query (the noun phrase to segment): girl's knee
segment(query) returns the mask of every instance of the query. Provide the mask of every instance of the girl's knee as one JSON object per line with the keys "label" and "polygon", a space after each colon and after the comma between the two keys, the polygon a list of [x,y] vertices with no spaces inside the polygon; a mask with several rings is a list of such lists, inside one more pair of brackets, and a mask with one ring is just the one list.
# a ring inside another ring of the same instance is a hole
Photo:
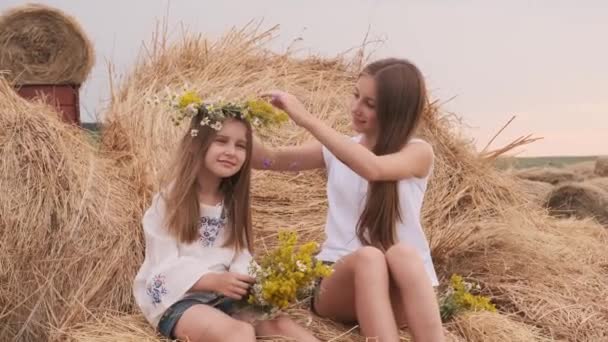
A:
{"label": "girl's knee", "polygon": [[357,264],[363,266],[372,266],[385,265],[386,261],[384,253],[380,249],[370,246],[365,246],[360,248],[354,253],[356,260]]}
{"label": "girl's knee", "polygon": [[402,267],[423,265],[423,261],[419,252],[415,248],[404,243],[398,243],[389,248],[385,255],[389,267],[394,266]]}
{"label": "girl's knee", "polygon": [[256,336],[254,328],[251,324],[244,322],[239,321],[235,321],[231,326],[226,332],[226,341],[256,341]]}

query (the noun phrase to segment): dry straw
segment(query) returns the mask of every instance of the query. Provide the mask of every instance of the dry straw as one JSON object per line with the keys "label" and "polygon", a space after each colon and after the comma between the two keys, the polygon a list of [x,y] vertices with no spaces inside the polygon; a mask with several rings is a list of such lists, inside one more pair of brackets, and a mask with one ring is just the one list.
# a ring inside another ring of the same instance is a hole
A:
{"label": "dry straw", "polygon": [[552,341],[552,339],[543,336],[540,332],[538,328],[518,322],[516,317],[511,318],[507,316],[489,312],[471,312],[458,316],[454,323],[457,331],[464,337],[466,341],[493,342],[500,342],[507,341],[518,342],[541,341]]}
{"label": "dry straw", "polygon": [[583,179],[588,179],[593,178],[598,176],[594,172],[594,170],[596,165],[596,161],[592,160],[591,161],[587,161],[573,164],[569,165],[564,165],[564,169],[568,170],[573,172]]}
{"label": "dry straw", "polygon": [[8,10],[0,16],[0,70],[8,71],[12,81],[18,84],[80,84],[85,81],[94,63],[94,53],[92,45],[76,20],[59,10],[42,5],[29,4]]}
{"label": "dry straw", "polygon": [[[500,314],[465,316],[446,326],[448,338],[454,341],[480,341],[493,338],[511,341],[552,339],[574,341],[605,340],[608,336],[608,253],[605,248],[608,238],[606,230],[592,220],[555,220],[533,205],[516,180],[493,167],[493,159],[506,150],[488,151],[480,158],[468,142],[456,134],[458,121],[443,113],[432,103],[425,114],[421,135],[433,144],[436,155],[435,169],[423,208],[423,222],[441,280],[456,272],[480,283],[484,294],[494,298]],[[165,87],[180,88],[185,82],[206,97],[220,95],[232,99],[244,98],[272,88],[280,88],[295,93],[312,112],[337,129],[348,133],[348,100],[364,54],[327,59],[312,57],[297,59],[288,53],[274,54],[264,48],[275,32],[248,28],[230,31],[216,42],[187,32],[172,43],[160,32],[146,48],[134,69],[113,92],[112,102],[105,121],[100,160],[111,159],[120,179],[109,177],[97,183],[128,193],[111,196],[116,200],[103,202],[106,192],[95,193],[97,203],[107,203],[90,210],[111,207],[129,213],[104,216],[105,220],[78,226],[88,234],[106,229],[121,235],[119,242],[133,248],[132,257],[122,256],[127,267],[116,272],[110,265],[89,278],[98,282],[109,277],[132,278],[143,251],[139,224],[131,218],[141,216],[141,208],[149,205],[149,195],[157,189],[159,175],[184,130],[172,126],[164,109],[145,105],[145,97],[163,93]],[[295,173],[255,172],[253,183],[253,204],[257,251],[276,245],[276,231],[285,228],[298,229],[303,241],[322,240],[326,209],[325,177],[322,171]],[[82,341],[115,341],[152,340],[153,332],[131,306],[125,305],[111,311],[53,330],[54,334]],[[304,307],[292,309],[289,313],[325,341],[363,341],[356,327],[338,324],[312,316]],[[291,145],[308,139],[309,135],[291,123],[281,128],[258,132],[266,143],[272,145]],[[58,241],[58,259],[93,260],[103,253],[70,250]],[[130,289],[128,282],[118,282],[115,287],[101,286],[96,298],[125,298]],[[46,152],[61,160],[90,155],[67,144],[69,148]],[[39,170],[38,164],[10,162],[23,175]],[[64,303],[45,302],[46,313],[61,312]],[[103,250],[108,237],[97,235],[90,239]],[[99,307],[82,301],[68,303],[70,308]],[[59,188],[73,198],[82,198],[81,190]],[[39,222],[27,222],[21,229],[28,232],[36,231]],[[83,282],[65,279],[65,288],[79,288]],[[22,209],[14,218],[26,221],[28,216]],[[45,126],[36,128],[45,134],[55,128]],[[13,136],[23,130],[6,126]],[[63,170],[83,170],[87,167],[77,165]],[[68,212],[67,218],[79,217],[76,212]],[[122,216],[125,222],[111,221]],[[38,198],[34,192],[27,197]],[[410,340],[405,331],[402,338]],[[23,108],[33,113],[35,108]]]}
{"label": "dry straw", "polygon": [[141,260],[143,249],[138,223],[140,214],[132,184],[118,174],[113,160],[98,157],[86,134],[59,121],[54,109],[41,103],[30,103],[17,96],[7,82],[0,79],[0,190],[0,284],[0,337],[26,341],[47,340],[49,327],[60,330],[89,317],[93,311],[111,309],[132,311],[131,278]]}
{"label": "dry straw", "polygon": [[[430,104],[420,133],[433,144],[436,154],[435,170],[423,209],[424,224],[438,270],[444,279],[453,272],[469,275],[481,282],[487,294],[496,298],[503,312],[516,314],[509,319],[520,321],[520,326],[544,338],[583,340],[604,337],[608,327],[605,307],[608,301],[604,267],[608,254],[603,246],[607,239],[602,228],[589,221],[555,221],[533,207],[516,180],[494,169],[492,159],[478,157],[469,143],[457,134],[457,119],[441,113],[436,105]],[[136,168],[150,183],[150,189],[157,186],[158,173],[182,132],[167,124],[166,111],[144,106],[145,96],[162,93],[164,86],[179,87],[185,82],[206,96],[245,97],[271,88],[281,88],[294,93],[305,102],[308,108],[332,126],[348,133],[348,102],[353,82],[361,68],[361,59],[342,57],[330,60],[314,58],[296,59],[288,54],[272,54],[263,48],[274,32],[262,32],[246,29],[232,31],[216,42],[188,33],[174,43],[170,43],[159,33],[151,43],[133,71],[116,91],[107,119],[104,146],[117,146],[133,155],[132,161],[143,160]],[[280,173],[256,172],[254,176],[254,220],[259,250],[275,245],[276,231],[283,228],[295,228],[307,239],[322,240],[326,208],[324,174],[320,172]],[[302,129],[288,125],[278,130],[259,132],[267,144],[291,145],[310,138]],[[342,340],[359,340],[356,329],[347,334],[331,325],[313,325],[312,329],[321,337],[338,336]],[[573,270],[577,272],[584,280],[574,279]],[[496,152],[488,151],[486,156],[497,157]]]}
{"label": "dry straw", "polygon": [[548,183],[554,185],[562,183],[576,181],[581,179],[579,173],[569,168],[543,167],[535,167],[533,168],[525,169],[515,172],[515,175],[520,178],[525,179],[532,181],[543,182]]}
{"label": "dry straw", "polygon": [[601,178],[597,178],[581,182],[564,184],[555,188],[549,195],[546,201],[546,205],[550,210],[552,214],[559,216],[575,216],[581,218],[589,217],[594,218],[600,223],[608,227],[608,192],[605,179]]}
{"label": "dry straw", "polygon": [[600,157],[596,160],[594,172],[596,176],[603,177],[608,177],[608,157]]}
{"label": "dry straw", "polygon": [[518,182],[520,186],[521,191],[529,197],[531,201],[539,206],[545,206],[546,202],[548,196],[552,191],[554,187],[552,184],[546,182],[527,180],[529,179],[522,179]]}

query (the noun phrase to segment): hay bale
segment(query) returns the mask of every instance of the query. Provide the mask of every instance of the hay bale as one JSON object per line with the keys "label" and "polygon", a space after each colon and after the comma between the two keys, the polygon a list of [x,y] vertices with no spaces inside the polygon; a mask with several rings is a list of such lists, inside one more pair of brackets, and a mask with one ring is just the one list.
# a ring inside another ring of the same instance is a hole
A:
{"label": "hay bale", "polygon": [[580,218],[594,218],[602,224],[608,225],[608,192],[588,181],[584,182],[572,183],[562,185],[555,188],[549,195],[546,202],[546,206],[550,209],[550,214],[558,216],[574,216]]}
{"label": "hay bale", "polygon": [[59,121],[53,108],[40,103],[27,102],[17,95],[7,82],[0,80],[0,187],[2,191],[0,198],[0,296],[2,323],[0,327],[0,336],[17,340],[49,340],[49,327],[61,330],[86,319],[95,310],[121,310],[127,312],[132,310],[131,282],[143,256],[142,236],[139,227],[141,212],[134,187],[118,173],[113,160],[100,158],[84,132]]}
{"label": "hay bale", "polygon": [[[286,89],[301,98],[312,112],[334,127],[344,132],[350,132],[348,115],[349,91],[359,72],[360,64],[356,59],[345,59],[321,63],[317,57],[297,59],[288,54],[273,54],[264,48],[274,31],[260,32],[245,29],[231,31],[218,41],[210,41],[199,35],[187,35],[170,44],[160,35],[148,45],[153,54],[143,54],[132,72],[116,91],[109,110],[105,115],[105,132],[101,136],[108,151],[125,150],[136,159],[145,161],[139,172],[149,178],[151,188],[158,187],[158,175],[183,131],[167,124],[166,109],[145,105],[145,98],[156,95],[163,96],[166,87],[179,90],[185,82],[205,97],[221,96],[225,98],[240,99],[274,88]],[[423,215],[433,253],[436,258],[447,258],[450,252],[470,239],[472,232],[460,228],[462,224],[481,221],[487,216],[500,215],[502,203],[517,202],[519,195],[513,192],[513,181],[492,170],[492,165],[480,159],[472,146],[455,133],[453,116],[443,115],[436,106],[430,106],[424,116],[421,135],[433,143],[437,156],[435,169]],[[298,230],[308,239],[322,240],[326,209],[325,178],[323,172],[312,171],[296,174],[259,172],[253,173],[254,221],[259,237],[271,237],[261,242],[271,244],[278,228],[290,227]],[[309,139],[310,135],[295,125],[289,124],[280,128],[259,132],[267,144],[290,145]],[[456,211],[464,214],[455,216]]]}
{"label": "hay bale", "polygon": [[579,180],[580,176],[575,173],[574,171],[562,168],[546,167],[538,167],[521,170],[515,173],[516,177],[533,181],[543,182],[555,185],[566,182],[570,182]]}
{"label": "hay bale", "polygon": [[538,328],[514,320],[506,316],[497,313],[485,312],[467,312],[456,317],[454,323],[457,331],[469,342],[501,342],[505,341],[520,342],[543,341],[554,341],[542,335]]}
{"label": "hay bale", "polygon": [[520,191],[528,197],[534,203],[541,206],[545,204],[548,194],[553,190],[553,186],[549,183],[524,179],[519,179],[518,184],[520,187]]}
{"label": "hay bale", "polygon": [[572,172],[577,175],[579,179],[589,179],[595,177],[594,170],[596,163],[595,161],[587,161],[563,166],[563,168]]}
{"label": "hay bale", "polygon": [[600,157],[596,160],[595,165],[594,172],[596,176],[603,177],[608,177],[608,157]]}
{"label": "hay bale", "polygon": [[80,84],[85,81],[94,63],[94,51],[91,43],[76,20],[59,10],[42,5],[30,4],[8,10],[0,16],[0,70],[8,70],[11,81],[17,84]]}
{"label": "hay bale", "polygon": [[592,220],[555,220],[539,212],[519,210],[514,207],[509,211],[507,220],[488,220],[478,236],[477,245],[452,257],[448,266],[451,272],[464,274],[480,283],[484,294],[490,296],[502,312],[511,313],[519,317],[522,323],[539,328],[539,334],[556,340],[577,341],[602,341],[608,339],[608,274],[605,269],[608,264],[608,253],[605,246],[608,242],[608,231]]}
{"label": "hay bale", "polygon": [[587,183],[598,188],[599,188],[608,193],[608,177],[597,177],[599,178],[595,178],[587,180],[586,183]]}
{"label": "hay bale", "polygon": [[[423,221],[440,278],[444,279],[454,272],[476,276],[504,313],[520,315],[526,327],[537,326],[540,335],[568,340],[600,340],[608,329],[606,310],[608,303],[607,277],[602,268],[608,257],[604,244],[608,241],[595,224],[590,222],[574,222],[570,230],[560,226],[539,209],[529,206],[529,199],[521,194],[516,180],[494,169],[492,162],[480,158],[469,144],[457,134],[456,122],[431,105],[424,117],[421,134],[433,144],[436,152],[436,165],[423,208]],[[319,63],[313,59],[297,60],[288,54],[276,55],[264,50],[264,43],[272,34],[268,32],[259,33],[243,30],[231,32],[218,41],[209,41],[199,36],[187,35],[174,44],[167,43],[161,35],[150,46],[151,53],[142,58],[115,94],[106,117],[105,149],[126,154],[123,167],[130,169],[151,188],[158,186],[158,175],[182,131],[170,125],[162,108],[145,106],[145,97],[163,93],[164,87],[179,88],[185,82],[208,98],[217,95],[238,99],[271,88],[283,88],[298,95],[316,115],[339,130],[347,132],[347,107],[349,90],[359,70],[357,60],[344,60],[338,63]],[[305,240],[322,240],[326,209],[325,180],[323,172],[280,173],[255,172],[253,182],[253,207],[257,249],[259,253],[274,245],[277,231],[283,228],[296,228]],[[301,142],[310,136],[303,130],[289,124],[279,129],[258,132],[268,144],[286,145]],[[314,328],[329,322],[313,318],[312,329],[324,338],[343,338],[339,330]],[[355,331],[343,340],[361,340]],[[462,336],[461,332],[450,329],[456,340]],[[582,269],[584,281],[578,280]]]}

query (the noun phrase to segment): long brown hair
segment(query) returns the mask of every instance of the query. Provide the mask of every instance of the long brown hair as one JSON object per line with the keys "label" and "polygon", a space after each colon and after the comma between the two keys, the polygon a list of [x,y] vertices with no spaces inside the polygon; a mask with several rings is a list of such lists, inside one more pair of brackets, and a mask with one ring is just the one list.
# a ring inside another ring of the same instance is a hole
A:
{"label": "long brown hair", "polygon": [[[181,242],[190,243],[195,241],[199,235],[199,230],[200,209],[198,197],[199,188],[198,175],[201,169],[205,167],[204,162],[206,153],[218,132],[206,125],[200,125],[202,114],[198,114],[192,118],[189,129],[179,143],[174,160],[164,176],[161,186],[163,197],[166,203],[167,214],[165,223],[170,233]],[[226,219],[226,227],[227,237],[224,246],[232,246],[238,251],[246,248],[253,253],[250,201],[251,155],[252,151],[252,132],[250,122],[234,118],[246,125],[247,131],[246,159],[240,170],[234,175],[222,180],[220,187],[224,197],[224,204],[223,208]],[[190,133],[192,129],[198,129],[198,134],[194,137]]]}
{"label": "long brown hair", "polygon": [[[407,143],[418,125],[427,101],[426,89],[423,77],[418,68],[407,60],[390,58],[376,61],[366,66],[359,77],[366,75],[374,78],[376,86],[376,114],[378,125],[378,138],[372,150],[376,155],[385,155],[400,151]],[[369,183],[365,207],[359,219],[357,227],[357,235],[362,243],[386,250],[397,242],[396,231],[396,223],[403,220],[402,214],[399,209],[401,200],[398,195],[397,181],[378,181]]]}

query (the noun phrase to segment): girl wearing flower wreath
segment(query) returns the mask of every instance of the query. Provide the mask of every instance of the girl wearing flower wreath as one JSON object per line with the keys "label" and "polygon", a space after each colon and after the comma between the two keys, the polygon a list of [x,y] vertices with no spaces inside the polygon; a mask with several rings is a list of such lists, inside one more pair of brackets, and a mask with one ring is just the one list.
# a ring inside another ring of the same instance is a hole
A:
{"label": "girl wearing flower wreath", "polygon": [[143,218],[146,248],[144,261],[134,281],[134,296],[146,319],[165,337],[191,341],[255,341],[256,336],[280,335],[301,341],[318,341],[309,332],[284,316],[251,324],[235,313],[235,302],[245,297],[254,279],[247,273],[251,262],[252,236],[250,205],[250,164],[252,147],[251,118],[250,107],[230,104],[202,105],[194,94],[185,94],[176,105],[181,109],[178,121],[188,115],[192,116],[188,133],[182,138],[176,153],[174,162],[163,182],[159,193],[155,195]]}
{"label": "girl wearing flower wreath", "polygon": [[280,91],[272,91],[264,95],[272,98],[271,103],[287,112],[293,121],[310,132],[317,140],[299,146],[268,149],[256,140],[253,147],[253,168],[291,171],[326,168],[328,179],[327,183],[328,211],[325,229],[326,239],[317,258],[335,264],[333,274],[320,281],[320,288],[312,302],[312,310],[321,316],[344,322],[358,322],[363,335],[384,342],[399,340],[398,328],[407,325],[415,341],[444,341],[444,336],[434,288],[438,283],[426,238],[421,226],[421,206],[433,164],[434,154],[430,144],[414,136],[427,101],[424,79],[418,68],[406,60],[396,59],[383,59],[367,65],[359,76],[355,85],[351,107],[352,125],[357,135],[350,137],[342,135],[309,113],[300,101],[290,94]]}

